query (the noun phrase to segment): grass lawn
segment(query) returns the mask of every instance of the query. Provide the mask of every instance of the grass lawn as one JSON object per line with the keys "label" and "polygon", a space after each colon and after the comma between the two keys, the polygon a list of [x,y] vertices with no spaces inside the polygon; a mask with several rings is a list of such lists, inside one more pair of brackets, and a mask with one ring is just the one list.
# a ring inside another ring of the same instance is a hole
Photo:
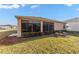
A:
{"label": "grass lawn", "polygon": [[[47,54],[52,53],[50,54],[57,53],[70,53],[68,54],[75,53],[79,53],[79,36],[77,35],[78,36],[74,35],[72,35],[68,37],[59,37],[55,38],[57,37],[48,36],[44,36],[33,38],[20,38],[16,39],[12,40],[12,41],[13,42],[9,41],[6,43],[5,41],[9,40],[7,39],[3,40],[2,43],[0,41],[0,53],[13,53],[18,54],[18,53],[22,54],[26,53],[24,54],[29,53],[33,53],[34,54],[39,53],[37,54],[41,53],[39,54],[46,53]],[[14,40],[15,40],[17,41],[15,42]]]}

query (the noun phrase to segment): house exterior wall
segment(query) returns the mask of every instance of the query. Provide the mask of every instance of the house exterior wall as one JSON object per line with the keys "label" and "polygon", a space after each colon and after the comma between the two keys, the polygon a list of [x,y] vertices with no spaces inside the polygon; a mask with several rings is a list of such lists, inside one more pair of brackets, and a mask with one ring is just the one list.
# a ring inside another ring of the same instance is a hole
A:
{"label": "house exterior wall", "polygon": [[79,22],[68,22],[66,25],[66,30],[69,31],[79,31]]}
{"label": "house exterior wall", "polygon": [[[44,23],[54,24],[52,25],[54,25],[54,29],[51,30],[64,30],[64,23],[60,22],[52,21],[47,21],[46,19],[46,21],[42,19],[39,20],[38,18],[38,20],[36,19],[24,18],[23,20],[23,17],[18,17],[17,20],[18,24],[17,37],[22,37],[24,32],[22,32],[22,20],[28,21],[31,22],[31,21],[34,22],[39,22],[41,27],[40,28],[40,32],[44,32],[43,28],[44,29],[43,27]],[[27,32],[26,31],[26,33],[27,33]]]}
{"label": "house exterior wall", "polygon": [[64,30],[64,24],[62,23],[56,23],[55,21],[54,26],[54,30]]}
{"label": "house exterior wall", "polygon": [[23,20],[20,19],[16,21],[18,22],[18,24],[17,35],[17,37],[21,37],[21,21]]}
{"label": "house exterior wall", "polygon": [[43,32],[43,21],[41,21],[40,24],[41,28],[40,29],[41,32]]}

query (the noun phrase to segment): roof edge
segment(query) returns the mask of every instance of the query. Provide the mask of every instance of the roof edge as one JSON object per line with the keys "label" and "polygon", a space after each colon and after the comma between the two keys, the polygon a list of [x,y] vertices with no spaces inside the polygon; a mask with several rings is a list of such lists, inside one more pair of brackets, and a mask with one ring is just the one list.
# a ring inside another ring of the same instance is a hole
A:
{"label": "roof edge", "polygon": [[28,17],[38,18],[45,19],[47,20],[56,22],[61,23],[66,23],[64,22],[55,20],[42,17],[30,16],[15,16],[15,18],[17,18]]}

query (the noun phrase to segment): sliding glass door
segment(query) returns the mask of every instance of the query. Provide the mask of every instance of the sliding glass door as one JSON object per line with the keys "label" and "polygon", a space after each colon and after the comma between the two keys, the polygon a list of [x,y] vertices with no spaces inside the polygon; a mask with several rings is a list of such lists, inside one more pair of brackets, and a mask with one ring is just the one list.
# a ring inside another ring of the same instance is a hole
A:
{"label": "sliding glass door", "polygon": [[40,32],[40,23],[32,23],[33,27],[33,32]]}
{"label": "sliding glass door", "polygon": [[29,23],[28,21],[28,23],[25,21],[21,23],[22,27],[20,28],[22,28],[22,32],[40,32],[40,23],[34,22]]}
{"label": "sliding glass door", "polygon": [[54,25],[53,24],[45,23],[43,25],[43,30],[44,32],[49,31],[50,32],[54,31]]}
{"label": "sliding glass door", "polygon": [[[40,27],[41,29],[40,25],[41,26],[40,22],[30,22],[24,21],[23,20],[22,25],[21,29],[22,27],[22,32],[40,32]],[[54,25],[50,23],[43,23],[43,32],[48,32],[46,31],[50,32],[53,32],[54,30]]]}

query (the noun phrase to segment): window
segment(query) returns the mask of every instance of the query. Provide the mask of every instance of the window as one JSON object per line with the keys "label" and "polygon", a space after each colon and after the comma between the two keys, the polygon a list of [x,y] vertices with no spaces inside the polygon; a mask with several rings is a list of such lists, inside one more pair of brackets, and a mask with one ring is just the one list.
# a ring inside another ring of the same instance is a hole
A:
{"label": "window", "polygon": [[54,30],[54,26],[50,24],[49,27],[49,31],[53,31]]}
{"label": "window", "polygon": [[27,23],[22,23],[22,27],[20,28],[22,28],[22,32],[27,32],[31,31],[31,24]]}
{"label": "window", "polygon": [[54,26],[53,25],[48,23],[44,23],[43,28],[44,33],[46,31],[53,31],[54,30]]}
{"label": "window", "polygon": [[49,24],[45,23],[43,25],[43,31],[45,31],[43,32],[48,31],[48,25]]}
{"label": "window", "polygon": [[22,32],[39,32],[40,30],[40,23],[33,22],[29,23],[26,22],[28,21],[23,21],[22,24]]}
{"label": "window", "polygon": [[40,30],[40,23],[33,23],[33,32],[39,32]]}

